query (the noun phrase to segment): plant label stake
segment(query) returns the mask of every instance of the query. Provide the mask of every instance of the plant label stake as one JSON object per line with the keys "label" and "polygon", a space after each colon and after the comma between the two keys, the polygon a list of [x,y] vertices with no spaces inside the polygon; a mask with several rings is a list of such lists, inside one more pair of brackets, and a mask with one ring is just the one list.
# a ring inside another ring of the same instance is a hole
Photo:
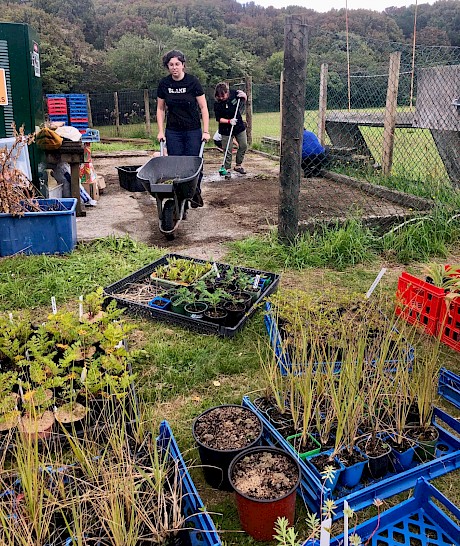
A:
{"label": "plant label stake", "polygon": [[344,546],[348,546],[348,530],[349,526],[348,517],[348,510],[349,506],[347,501],[345,499],[344,502],[344,510],[343,508],[344,516]]}
{"label": "plant label stake", "polygon": [[366,294],[366,299],[368,299],[372,294],[375,289],[382,278],[386,271],[386,268],[382,268]]}
{"label": "plant label stake", "polygon": [[12,324],[13,324],[13,315],[10,311],[9,315],[9,319]]}
{"label": "plant label stake", "polygon": [[330,540],[331,536],[330,534],[332,523],[332,518],[328,518],[324,519],[321,524],[320,541],[320,546],[330,546]]}
{"label": "plant label stake", "polygon": [[260,281],[260,276],[258,273],[255,277],[253,284],[253,288],[256,289],[257,289]]}
{"label": "plant label stake", "polygon": [[83,315],[83,295],[80,295],[79,298],[79,319],[81,322]]}
{"label": "plant label stake", "polygon": [[23,404],[25,403],[24,396],[24,394],[22,386],[22,381],[20,378],[18,381],[18,388],[21,400]]}
{"label": "plant label stake", "polygon": [[212,267],[216,274],[217,278],[220,278],[220,276],[216,262],[213,262],[213,266]]}
{"label": "plant label stake", "polygon": [[55,296],[52,296],[51,299],[52,310],[53,314],[57,314],[57,311],[56,300]]}

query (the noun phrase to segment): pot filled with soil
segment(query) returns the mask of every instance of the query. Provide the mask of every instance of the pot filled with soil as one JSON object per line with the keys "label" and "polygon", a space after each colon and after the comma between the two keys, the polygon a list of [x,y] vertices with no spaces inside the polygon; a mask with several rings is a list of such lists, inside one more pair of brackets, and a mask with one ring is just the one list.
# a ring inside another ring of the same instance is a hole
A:
{"label": "pot filled with soil", "polygon": [[289,521],[289,525],[293,525],[295,514],[296,491],[300,483],[301,473],[299,465],[295,458],[290,454],[278,448],[259,446],[244,451],[235,457],[230,466],[228,473],[230,483],[235,491],[237,507],[242,528],[255,539],[261,541],[270,541],[273,537],[275,524],[278,518],[284,517]]}
{"label": "pot filled with soil", "polygon": [[371,437],[363,441],[357,446],[367,455],[368,461],[365,470],[367,475],[374,479],[379,479],[387,474],[390,460],[391,447],[389,443],[378,437]]}
{"label": "pot filled with soil", "polygon": [[218,307],[214,308],[208,308],[204,313],[204,320],[214,323],[220,324],[224,324],[227,319],[227,311],[223,308]]}
{"label": "pot filled with soil", "polygon": [[361,479],[367,460],[365,454],[355,447],[352,451],[342,450],[338,457],[344,468],[339,477],[339,482],[346,487],[351,488],[357,485]]}
{"label": "pot filled with soil", "polygon": [[392,448],[391,455],[390,459],[391,459],[395,472],[400,472],[406,470],[411,467],[415,451],[415,449],[412,441],[407,438],[403,437],[398,439],[396,438],[390,438],[388,441]]}
{"label": "pot filled with soil", "polygon": [[424,462],[433,459],[436,455],[436,445],[439,439],[439,430],[433,425],[426,427],[415,427],[409,430],[408,436],[416,442],[415,457],[418,461]]}
{"label": "pot filled with soil", "polygon": [[332,449],[327,453],[321,453],[313,456],[308,459],[308,463],[312,464],[313,471],[323,484],[332,491],[336,488],[340,474],[344,468],[344,467],[337,458],[332,455]]}
{"label": "pot filled with soil", "polygon": [[262,423],[257,415],[250,409],[239,405],[223,405],[208,409],[195,419],[192,429],[193,437],[197,444],[206,482],[214,488],[231,491],[232,487],[228,479],[228,468],[233,458],[247,448],[258,445],[261,441],[263,430]]}
{"label": "pot filled with soil", "polygon": [[55,418],[57,423],[63,428],[70,432],[80,433],[83,432],[85,424],[87,423],[87,418],[89,411],[85,405],[75,401],[73,402],[66,402],[58,406],[55,412]]}

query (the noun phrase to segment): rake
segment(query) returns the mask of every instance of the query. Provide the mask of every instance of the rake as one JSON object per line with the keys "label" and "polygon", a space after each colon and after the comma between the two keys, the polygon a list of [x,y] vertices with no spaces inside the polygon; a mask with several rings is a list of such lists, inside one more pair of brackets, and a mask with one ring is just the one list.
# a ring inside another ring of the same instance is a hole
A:
{"label": "rake", "polygon": [[[222,176],[228,175],[229,174],[225,167],[225,163],[227,156],[229,148],[232,142],[232,137],[234,126],[233,124],[230,131],[229,138],[224,155],[223,162],[219,170],[219,174]],[[235,118],[237,115],[241,98],[238,98],[235,111]]]}

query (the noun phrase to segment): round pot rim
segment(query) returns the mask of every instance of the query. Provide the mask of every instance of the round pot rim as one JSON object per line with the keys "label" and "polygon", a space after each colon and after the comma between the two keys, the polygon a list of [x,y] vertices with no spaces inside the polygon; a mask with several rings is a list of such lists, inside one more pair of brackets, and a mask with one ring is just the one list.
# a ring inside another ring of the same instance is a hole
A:
{"label": "round pot rim", "polygon": [[[199,301],[192,303],[188,303],[184,305],[184,309],[189,307],[190,306],[197,306],[195,310],[197,311],[200,310],[201,312],[205,312],[208,308],[208,305],[204,302]],[[191,309],[186,309],[189,310]]]}
{"label": "round pot rim", "polygon": [[366,452],[365,445],[367,441],[363,440],[362,448],[359,442],[357,446],[364,455],[369,459],[377,459],[381,458],[390,454],[392,450],[392,446],[387,442],[384,440],[380,439],[383,443],[387,445],[388,447],[387,451],[384,452],[376,456],[374,455],[370,455]]}
{"label": "round pot rim", "polygon": [[[263,433],[263,424],[259,416],[251,409],[241,405],[235,404],[222,404],[208,409],[203,412],[194,419],[192,426],[192,435],[195,441],[199,446],[204,448],[212,452],[219,453],[237,453],[243,450],[250,449],[253,444],[259,442],[262,437]],[[201,417],[206,414],[210,412],[219,408],[223,408],[226,407],[234,407],[241,408],[249,412],[256,417],[259,423],[260,427],[260,433],[248,446],[231,449],[218,449],[211,447],[199,440],[196,434],[195,430],[196,424]]]}
{"label": "round pot rim", "polygon": [[[301,469],[298,460],[291,454],[281,449],[270,446],[256,446],[244,450],[233,459],[230,464],[228,470],[228,479],[235,492],[235,493],[248,500],[260,503],[271,503],[280,501],[285,499],[294,493],[300,485],[301,479]],[[275,453],[283,456],[293,462],[297,469],[298,477],[294,486],[292,486],[288,493],[278,497],[270,499],[261,499],[247,495],[238,490],[233,481],[232,476],[233,469],[240,459],[255,452],[262,452],[260,451]]]}

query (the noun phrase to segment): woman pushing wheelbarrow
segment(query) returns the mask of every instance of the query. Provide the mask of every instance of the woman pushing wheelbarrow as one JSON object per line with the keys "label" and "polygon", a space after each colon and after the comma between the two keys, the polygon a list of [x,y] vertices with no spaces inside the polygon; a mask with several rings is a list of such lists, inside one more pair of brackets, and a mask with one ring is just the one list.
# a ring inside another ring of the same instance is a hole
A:
{"label": "woman pushing wheelbarrow", "polygon": [[[184,54],[178,50],[171,50],[163,56],[163,66],[168,69],[169,75],[160,80],[157,92],[157,110],[158,138],[160,142],[166,140],[169,156],[200,156],[200,149],[202,141],[206,142],[210,139],[209,130],[209,114],[203,89],[198,79],[185,71],[185,64],[186,60]],[[192,208],[202,207],[201,186],[202,172],[200,172],[195,192],[190,201]],[[201,128],[200,111],[203,124],[203,133]],[[165,130],[165,120],[167,120],[166,131]]]}

